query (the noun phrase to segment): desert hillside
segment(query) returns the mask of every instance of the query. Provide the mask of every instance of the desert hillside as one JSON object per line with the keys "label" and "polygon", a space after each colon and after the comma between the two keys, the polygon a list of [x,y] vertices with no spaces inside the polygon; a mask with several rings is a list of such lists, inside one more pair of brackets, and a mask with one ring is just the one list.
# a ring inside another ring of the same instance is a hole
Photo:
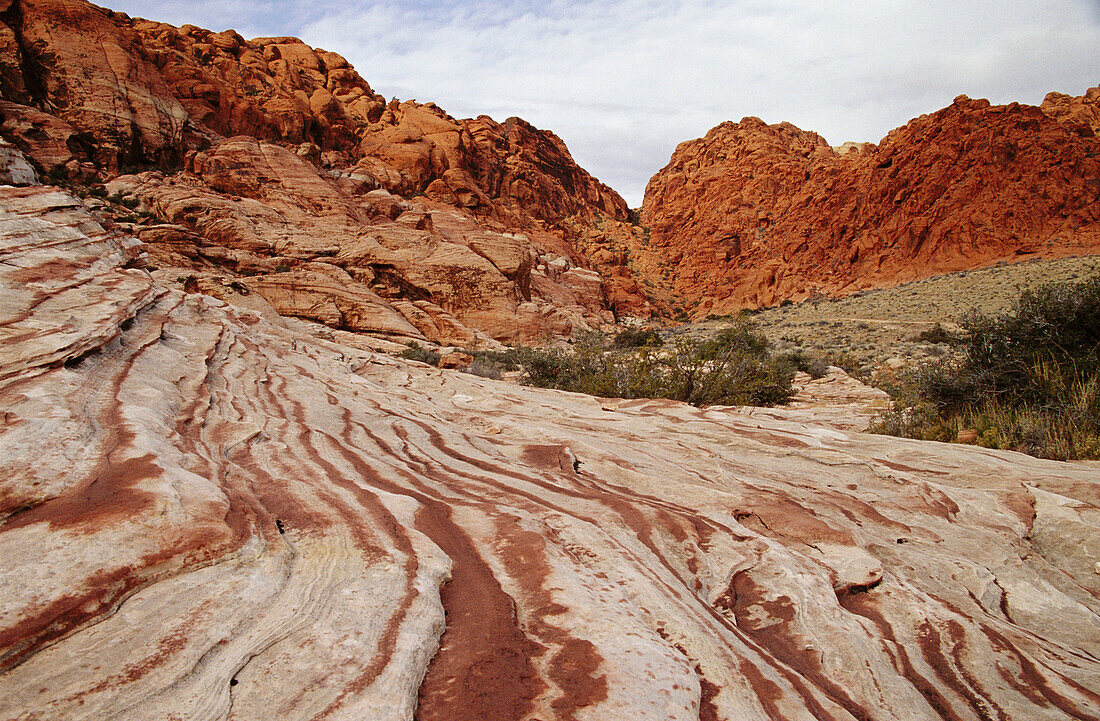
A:
{"label": "desert hillside", "polygon": [[46,181],[66,184],[91,198],[93,210],[138,235],[149,247],[149,261],[164,283],[179,283],[223,299],[378,337],[474,346],[500,341],[532,343],[613,322],[616,312],[648,312],[648,304],[626,272],[602,278],[568,243],[569,228],[588,226],[597,217],[626,219],[626,202],[575,164],[562,140],[519,119],[454,119],[434,104],[383,99],[341,56],[287,37],[246,40],[233,31],[216,32],[131,18],[78,0],[16,0],[0,16],[6,44],[0,64],[0,134],[25,153]]}
{"label": "desert hillside", "polygon": [[669,163],[649,183],[640,219],[652,232],[640,240],[624,238],[635,271],[662,301],[701,316],[823,295],[838,295],[1016,259],[1095,253],[1100,249],[1100,140],[1097,136],[1100,88],[1092,88],[1081,98],[1051,93],[1042,107],[1019,105],[998,106],[961,96],[952,105],[897,128],[878,144],[860,144],[834,149],[820,136],[785,123],[770,126],[755,117],[719,125],[702,138],[680,144]]}
{"label": "desert hillside", "polygon": [[1097,253],[1100,198],[1100,88],[1076,97],[1052,92],[1040,108],[965,98],[895,130],[878,144],[852,143],[833,149],[816,133],[752,118],[720,124],[703,138],[683,143],[649,183],[643,208],[633,214],[616,193],[576,165],[560,138],[519,119],[455,119],[435,104],[384,98],[341,56],[288,37],[255,38],[129,17],[79,0],[12,0],[0,14],[0,134],[24,153],[46,182],[65,184],[90,200],[99,216],[141,236],[159,282],[188,287],[236,303],[389,340],[489,348],[495,343],[540,343],[608,325],[625,316],[718,314],[822,295],[843,295],[999,261]]}

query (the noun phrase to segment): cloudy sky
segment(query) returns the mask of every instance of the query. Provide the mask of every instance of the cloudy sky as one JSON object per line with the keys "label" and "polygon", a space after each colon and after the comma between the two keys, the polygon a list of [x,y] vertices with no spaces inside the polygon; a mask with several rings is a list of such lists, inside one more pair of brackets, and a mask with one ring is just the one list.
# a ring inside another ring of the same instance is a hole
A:
{"label": "cloudy sky", "polygon": [[435,102],[457,118],[487,114],[499,120],[516,115],[560,135],[581,165],[620,192],[633,207],[640,204],[647,179],[666,164],[677,142],[701,136],[719,122],[755,115],[770,123],[785,121],[819,132],[833,145],[849,140],[874,142],[915,116],[945,106],[960,92],[1000,103],[1015,101],[1038,104],[1050,89],[1079,95],[1100,81],[1100,0],[494,0],[345,0],[339,4],[297,0],[97,0],[132,15],[217,30],[232,27],[246,37],[295,34],[313,46],[342,53],[379,94]]}

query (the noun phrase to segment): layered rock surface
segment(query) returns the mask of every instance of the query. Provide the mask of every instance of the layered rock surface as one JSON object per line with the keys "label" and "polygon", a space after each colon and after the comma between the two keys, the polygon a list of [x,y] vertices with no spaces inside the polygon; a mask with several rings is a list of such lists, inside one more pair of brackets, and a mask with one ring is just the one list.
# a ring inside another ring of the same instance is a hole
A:
{"label": "layered rock surface", "polygon": [[341,56],[286,37],[246,40],[234,31],[215,32],[133,18],[78,0],[11,0],[0,8],[0,132],[35,163],[44,178],[75,183],[93,192],[105,181],[112,198],[145,214],[120,217],[145,226],[135,231],[154,248],[150,256],[165,283],[188,282],[235,303],[241,294],[217,289],[247,287],[283,313],[385,338],[475,345],[499,341],[536,342],[613,322],[616,310],[650,310],[639,293],[613,293],[610,305],[603,278],[562,278],[547,269],[556,260],[584,268],[588,261],[571,246],[568,234],[603,217],[626,219],[628,211],[623,199],[575,164],[562,140],[521,120],[454,119],[432,103],[385,101]]}
{"label": "layered rock surface", "polygon": [[1079,99],[1052,93],[1041,108],[1016,104],[999,106],[961,96],[950,107],[916,119],[889,134],[879,145],[849,144],[841,155],[821,137],[788,124],[768,125],[756,118],[718,125],[702,139],[682,143],[647,188],[641,219],[652,228],[652,237],[631,247],[635,269],[650,280],[671,284],[664,296],[704,314],[774,304],[786,298],[800,300],[820,294],[842,294],[1021,257],[1051,256],[1100,251],[1100,138],[1095,137],[1098,87]]}
{"label": "layered rock surface", "polygon": [[1100,577],[1095,571],[1100,490],[1095,468],[973,448],[872,436],[808,422],[811,412],[692,407],[672,402],[618,401],[513,386],[373,355],[271,323],[260,313],[158,284],[141,268],[137,242],[96,222],[73,197],[45,188],[0,189],[0,559],[0,717],[7,719],[883,719],[1095,719],[1100,703]]}

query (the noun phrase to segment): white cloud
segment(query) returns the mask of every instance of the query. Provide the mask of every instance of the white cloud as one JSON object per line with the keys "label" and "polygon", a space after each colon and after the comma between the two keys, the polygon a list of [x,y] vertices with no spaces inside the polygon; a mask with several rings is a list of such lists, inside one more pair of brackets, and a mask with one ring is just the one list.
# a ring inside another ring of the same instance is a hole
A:
{"label": "white cloud", "polygon": [[167,2],[131,2],[121,9],[177,23],[188,21],[216,29],[234,24],[244,34],[297,34],[308,42],[345,55],[377,91],[386,95],[435,101],[454,115],[520,116],[563,137],[578,162],[638,205],[647,179],[666,163],[677,142],[699,136],[719,122],[754,114],[772,123],[786,120],[823,134],[831,142],[877,139],[914,116],[943,107],[960,92],[998,102],[1039,102],[1049,89],[1078,94],[1100,82],[1100,7],[1095,0],[1013,0],[962,2],[943,0],[825,0],[813,4],[794,0],[509,0],[505,2],[426,0],[347,2],[337,8],[297,0],[261,5]]}
{"label": "white cloud", "polygon": [[[287,34],[287,30],[298,25],[281,9],[286,3],[276,0],[222,0],[218,2],[189,2],[185,0],[102,0],[99,4],[130,15],[167,23],[177,26],[189,24],[215,31],[233,28],[246,37],[254,37],[271,34]],[[274,19],[285,29],[278,32],[272,32],[280,26],[267,24]]]}

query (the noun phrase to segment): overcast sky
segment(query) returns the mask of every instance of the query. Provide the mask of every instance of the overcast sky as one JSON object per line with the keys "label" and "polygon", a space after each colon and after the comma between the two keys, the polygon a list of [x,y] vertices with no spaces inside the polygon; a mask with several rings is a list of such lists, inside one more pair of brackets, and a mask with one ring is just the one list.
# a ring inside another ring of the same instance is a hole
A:
{"label": "overcast sky", "polygon": [[578,163],[620,192],[633,207],[640,204],[647,179],[667,163],[676,143],[700,136],[719,122],[755,115],[772,124],[785,120],[820,133],[834,146],[848,140],[875,142],[912,117],[944,107],[961,92],[1000,103],[1015,101],[1038,104],[1050,89],[1078,95],[1100,83],[1100,0],[725,0],[472,0],[346,0],[340,3],[277,0],[198,2],[183,0],[98,0],[116,9],[177,25],[190,23],[214,30],[232,27],[245,36],[297,35],[313,46],[342,53],[379,94],[435,102],[457,118],[488,114],[500,121],[515,114],[562,137]]}

